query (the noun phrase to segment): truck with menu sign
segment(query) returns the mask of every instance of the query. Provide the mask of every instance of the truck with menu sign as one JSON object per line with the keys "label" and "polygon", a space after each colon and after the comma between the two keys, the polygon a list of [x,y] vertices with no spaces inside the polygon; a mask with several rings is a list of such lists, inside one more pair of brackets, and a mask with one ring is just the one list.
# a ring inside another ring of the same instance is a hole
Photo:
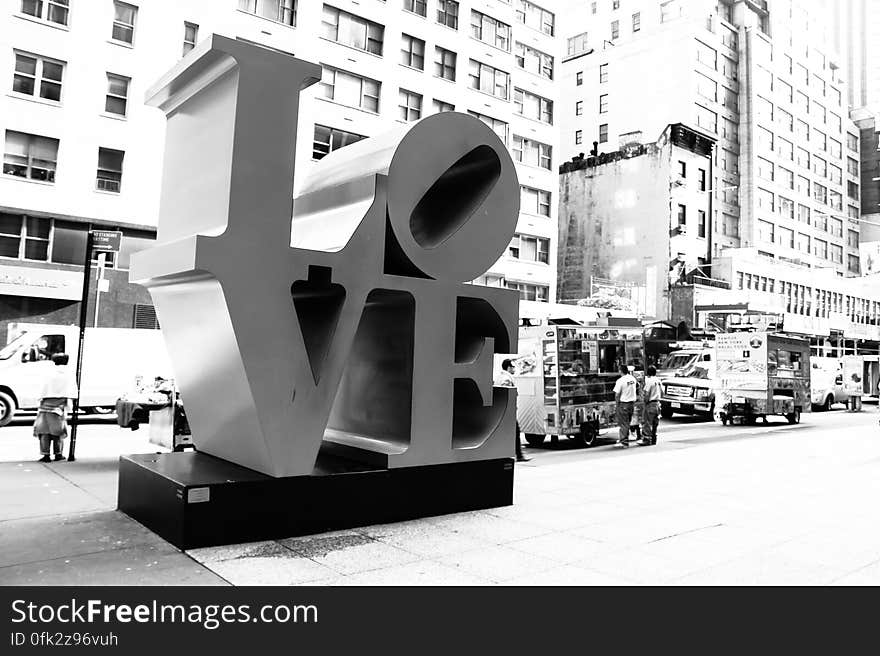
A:
{"label": "truck with menu sign", "polygon": [[[616,426],[614,388],[621,364],[632,365],[637,380],[643,381],[645,357],[645,341],[641,326],[597,326],[545,324],[541,326],[520,327],[519,354],[512,360],[517,391],[517,419],[528,443],[533,446],[541,444],[549,434],[553,440],[562,435],[570,437],[588,446],[595,444],[601,429]],[[637,403],[634,422],[640,417],[641,403]]]}
{"label": "truck with menu sign", "polygon": [[723,424],[733,423],[736,418],[749,425],[761,418],[765,419],[771,415],[782,415],[792,424],[799,423],[802,412],[809,412],[811,405],[810,382],[810,346],[807,340],[779,334],[763,332],[735,332],[716,335],[715,344],[716,370],[717,381],[716,410]]}

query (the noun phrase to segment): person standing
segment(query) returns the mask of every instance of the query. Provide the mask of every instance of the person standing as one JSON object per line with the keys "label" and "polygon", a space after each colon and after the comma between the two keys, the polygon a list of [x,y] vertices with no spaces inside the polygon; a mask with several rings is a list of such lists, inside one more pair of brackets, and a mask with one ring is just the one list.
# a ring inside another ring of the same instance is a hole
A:
{"label": "person standing", "polygon": [[647,367],[643,395],[644,408],[643,413],[642,445],[656,445],[657,441],[657,431],[659,422],[660,410],[661,384],[660,380],[657,376],[656,368],[652,365]]}
{"label": "person standing", "polygon": [[72,400],[77,394],[76,380],[67,367],[69,356],[63,353],[56,353],[51,358],[55,365],[44,384],[41,394],[38,412],[34,425],[33,434],[39,439],[41,454],[40,462],[50,462],[50,446],[52,447],[55,461],[66,460],[62,453],[63,440],[67,437],[67,413],[71,410]]}
{"label": "person standing", "polygon": [[618,424],[619,436],[618,445],[628,448],[630,426],[637,397],[637,380],[629,371],[627,365],[621,365],[619,369],[622,376],[615,383],[614,390],[616,405],[616,419]]}
{"label": "person standing", "polygon": [[[497,380],[494,385],[500,387],[515,387],[515,381],[513,376],[514,368],[511,359],[505,359],[502,363],[501,371]],[[516,421],[515,448],[516,458],[517,462],[526,462],[530,460],[523,455],[520,437],[520,427],[518,421]]]}

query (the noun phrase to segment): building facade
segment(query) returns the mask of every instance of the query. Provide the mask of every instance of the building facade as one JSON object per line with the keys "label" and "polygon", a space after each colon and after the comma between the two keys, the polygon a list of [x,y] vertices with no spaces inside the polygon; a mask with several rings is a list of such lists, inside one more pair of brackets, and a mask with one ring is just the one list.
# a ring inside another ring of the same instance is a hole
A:
{"label": "building facade", "polygon": [[[142,104],[146,90],[195,45],[214,32],[278,48],[323,65],[322,81],[303,91],[296,158],[300,173],[332,150],[439,111],[471,113],[491,127],[508,146],[516,162],[522,188],[518,234],[505,254],[479,282],[519,289],[522,298],[545,301],[555,299],[558,129],[556,118],[558,0],[327,0],[184,0],[180,2],[99,0],[10,0],[3,5],[0,60],[6,92],[0,95],[0,136],[4,144],[3,173],[0,177],[0,343],[4,343],[7,323],[42,321],[76,323],[82,281],[86,234],[90,228],[122,230],[122,252],[107,258],[96,319],[93,299],[88,325],[127,327],[148,325],[152,305],[147,291],[126,281],[129,256],[155,239],[165,122],[160,111]],[[91,294],[95,300],[99,287],[93,281]],[[193,152],[193,168],[198,168],[198,152]]]}
{"label": "building facade", "polygon": [[712,176],[713,139],[685,125],[677,124],[666,128],[655,143],[635,142],[616,152],[576,159],[562,165],[560,184],[559,272],[558,279],[560,301],[571,302],[586,299],[586,305],[603,304],[605,295],[621,299],[618,309],[632,312],[649,319],[666,320],[671,318],[670,288],[686,279],[686,272],[702,271],[708,263],[712,247],[712,235],[709,226],[713,200],[709,187]]}
{"label": "building facade", "polygon": [[877,355],[880,342],[880,298],[876,277],[842,278],[832,270],[815,271],[793,263],[783,263],[763,255],[756,249],[735,249],[727,252],[715,261],[715,273],[726,285],[694,285],[681,291],[693,295],[691,300],[698,327],[714,331],[725,330],[733,324],[752,323],[770,325],[787,333],[802,335],[811,339],[815,355],[832,356],[863,354]]}
{"label": "building facade", "polygon": [[772,4],[747,0],[614,0],[570,4],[561,77],[560,148],[565,160],[595,146],[600,154],[640,136],[658,134],[667,125],[681,121],[716,139],[711,186],[714,199],[711,218],[712,258],[731,248],[756,248],[768,257],[819,269],[830,268],[843,277],[859,275],[860,207],[859,131],[849,118],[844,75],[835,54],[820,49],[830,41],[830,29],[821,12],[808,12],[809,3],[776,0]]}

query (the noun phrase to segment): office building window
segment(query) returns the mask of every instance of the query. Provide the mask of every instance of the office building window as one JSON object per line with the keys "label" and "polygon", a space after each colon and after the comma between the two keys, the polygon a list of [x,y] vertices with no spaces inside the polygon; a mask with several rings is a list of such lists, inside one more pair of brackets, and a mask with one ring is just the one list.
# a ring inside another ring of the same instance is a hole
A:
{"label": "office building window", "polygon": [[525,186],[521,186],[521,211],[527,213],[548,217],[551,215],[551,192],[537,189]]}
{"label": "office building window", "polygon": [[518,135],[514,135],[513,140],[513,154],[516,161],[529,165],[543,168],[551,170],[552,148],[550,145],[540,142],[522,137]]}
{"label": "office building window", "polygon": [[402,43],[400,63],[406,66],[420,70],[424,70],[424,64],[425,42],[422,40],[407,34],[402,34],[401,39]]}
{"label": "office building window", "polygon": [[413,121],[421,118],[422,104],[422,95],[405,89],[399,89],[399,119],[406,121]]}
{"label": "office building window", "polygon": [[105,100],[105,112],[125,117],[127,110],[127,98],[130,82],[130,78],[109,73],[107,73],[107,92]]}
{"label": "office building window", "polygon": [[12,176],[45,182],[54,183],[56,169],[59,140],[47,137],[9,130],[6,130],[3,166],[3,173]]}
{"label": "office building window", "polygon": [[452,81],[456,80],[456,61],[457,57],[455,52],[437,46],[435,49],[435,76]]}
{"label": "office building window", "polygon": [[443,101],[442,100],[434,99],[433,104],[434,113],[450,112],[455,110],[454,104]]}
{"label": "office building window", "polygon": [[513,238],[508,248],[508,256],[512,258],[533,262],[549,263],[549,239],[516,233]]}
{"label": "office building window", "polygon": [[442,25],[457,30],[458,26],[459,4],[456,0],[438,0],[437,9],[437,22]]}
{"label": "office building window", "polygon": [[323,7],[322,30],[323,37],[329,40],[380,56],[383,54],[384,34],[384,26],[325,4]]}
{"label": "office building window", "polygon": [[697,61],[713,70],[717,70],[717,51],[709,46],[697,40]]}
{"label": "office building window", "polygon": [[365,136],[327,126],[315,124],[312,159],[316,160],[320,160],[329,153],[366,138]]}
{"label": "office building window", "polygon": [[707,173],[705,169],[700,168],[698,171],[698,189],[701,191],[707,191]]}
{"label": "office building window", "polygon": [[686,206],[682,204],[678,204],[677,219],[679,226],[685,226],[687,222],[687,211]]}
{"label": "office building window", "polygon": [[611,40],[615,40],[619,38],[619,22],[620,21],[616,20],[611,22]]}
{"label": "office building window", "polygon": [[698,232],[697,236],[701,238],[706,238],[706,212],[702,210],[697,210],[697,224]]}
{"label": "office building window", "polygon": [[636,32],[640,31],[640,12],[635,12],[637,13],[632,14],[632,32]]}
{"label": "office building window", "polygon": [[569,56],[577,55],[586,52],[588,45],[588,32],[584,32],[573,37],[567,38],[567,43],[566,54]]}
{"label": "office building window", "polygon": [[473,111],[469,111],[468,113],[481,121],[491,128],[499,137],[507,147],[508,142],[508,123],[498,119]]}
{"label": "office building window", "polygon": [[599,113],[608,113],[608,94],[604,94],[599,96]]}
{"label": "office building window", "polygon": [[847,183],[847,195],[849,199],[855,200],[859,200],[859,184],[849,181]]}
{"label": "office building window", "polygon": [[582,144],[583,136],[582,130],[576,130],[575,133],[575,144],[578,145]]}
{"label": "office building window", "polygon": [[847,247],[852,248],[859,249],[859,232],[854,230],[847,230]]}
{"label": "office building window", "polygon": [[426,7],[427,3],[426,0],[403,0],[403,6],[404,10],[414,13],[420,16],[426,16]]}
{"label": "office building window", "polygon": [[359,108],[375,113],[379,112],[379,97],[381,85],[379,81],[357,75],[340,69],[336,69],[324,66],[321,84],[326,98],[347,106]]}
{"label": "office building window", "polygon": [[600,84],[608,83],[608,64],[601,64],[599,68],[599,80]]}
{"label": "office building window", "polygon": [[493,17],[472,9],[471,16],[472,37],[506,51],[510,51],[510,44],[511,26]]}
{"label": "office building window", "polygon": [[583,72],[579,70],[576,74],[576,86],[582,86],[583,82]]}
{"label": "office building window", "polygon": [[129,44],[133,44],[136,20],[138,9],[136,6],[115,0],[114,3],[114,19],[112,29],[112,40]]}
{"label": "office building window", "polygon": [[859,256],[852,255],[848,255],[847,260],[847,268],[850,273],[859,274],[860,272],[860,260]]}
{"label": "office building window", "polygon": [[516,16],[518,21],[531,28],[545,33],[551,36],[555,35],[555,15],[551,12],[527,0],[515,0],[517,4]]}
{"label": "office building window", "polygon": [[608,124],[600,124],[599,129],[599,143],[608,143]]}
{"label": "office building window", "polygon": [[509,99],[509,73],[500,70],[472,59],[470,61],[470,71],[469,75],[471,88],[505,99]]}
{"label": "office building window", "polygon": [[775,243],[775,224],[762,220],[758,220],[758,237],[760,241],[771,244]]}
{"label": "office building window", "polygon": [[583,101],[576,101],[575,106],[575,115],[580,117],[583,113]]}
{"label": "office building window", "polygon": [[505,284],[507,288],[519,291],[521,300],[548,302],[549,298],[549,287],[542,285],[537,285],[529,283],[524,283],[507,280]]}
{"label": "office building window", "polygon": [[517,66],[522,69],[535,74],[552,80],[553,76],[554,58],[550,55],[524,44],[517,42],[515,48]]}
{"label": "office building window", "polygon": [[40,56],[16,51],[15,56],[15,64],[12,90],[16,93],[37,97],[60,103],[62,91],[62,81],[65,63]]}
{"label": "office building window", "polygon": [[69,0],[21,0],[21,13],[25,14],[50,22],[66,26],[68,25],[69,11]]}
{"label": "office building window", "polygon": [[847,171],[850,176],[857,177],[859,176],[859,161],[848,156],[847,161]]}
{"label": "office building window", "polygon": [[0,213],[0,257],[40,261],[48,261],[50,235],[52,220],[7,213]]}
{"label": "office building window", "polygon": [[182,54],[184,55],[194,48],[197,42],[199,25],[188,22],[184,22],[184,34]]}
{"label": "office building window", "polygon": [[96,185],[96,190],[115,193],[119,193],[121,189],[122,170],[124,155],[123,151],[106,148],[99,148],[98,155],[98,161]]}
{"label": "office building window", "polygon": [[787,248],[794,249],[795,247],[795,232],[791,229],[779,226],[779,244]]}
{"label": "office building window", "polygon": [[297,0],[239,0],[238,7],[241,11],[287,25],[292,26],[296,26]]}
{"label": "office building window", "polygon": [[517,114],[548,124],[553,124],[553,101],[527,91],[522,89],[514,88],[514,102]]}

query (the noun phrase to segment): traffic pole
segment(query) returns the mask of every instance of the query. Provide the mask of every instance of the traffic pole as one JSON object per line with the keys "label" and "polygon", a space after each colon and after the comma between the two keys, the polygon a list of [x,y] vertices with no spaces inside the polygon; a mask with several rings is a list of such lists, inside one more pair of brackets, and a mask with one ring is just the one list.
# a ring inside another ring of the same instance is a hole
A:
{"label": "traffic pole", "polygon": [[76,371],[76,380],[77,392],[74,400],[71,421],[71,436],[68,457],[68,461],[75,462],[75,452],[78,424],[78,415],[80,400],[80,392],[85,331],[87,319],[88,305],[88,295],[90,284],[91,262],[91,255],[93,244],[93,236],[90,230],[87,235],[81,303],[79,321],[79,332]]}

